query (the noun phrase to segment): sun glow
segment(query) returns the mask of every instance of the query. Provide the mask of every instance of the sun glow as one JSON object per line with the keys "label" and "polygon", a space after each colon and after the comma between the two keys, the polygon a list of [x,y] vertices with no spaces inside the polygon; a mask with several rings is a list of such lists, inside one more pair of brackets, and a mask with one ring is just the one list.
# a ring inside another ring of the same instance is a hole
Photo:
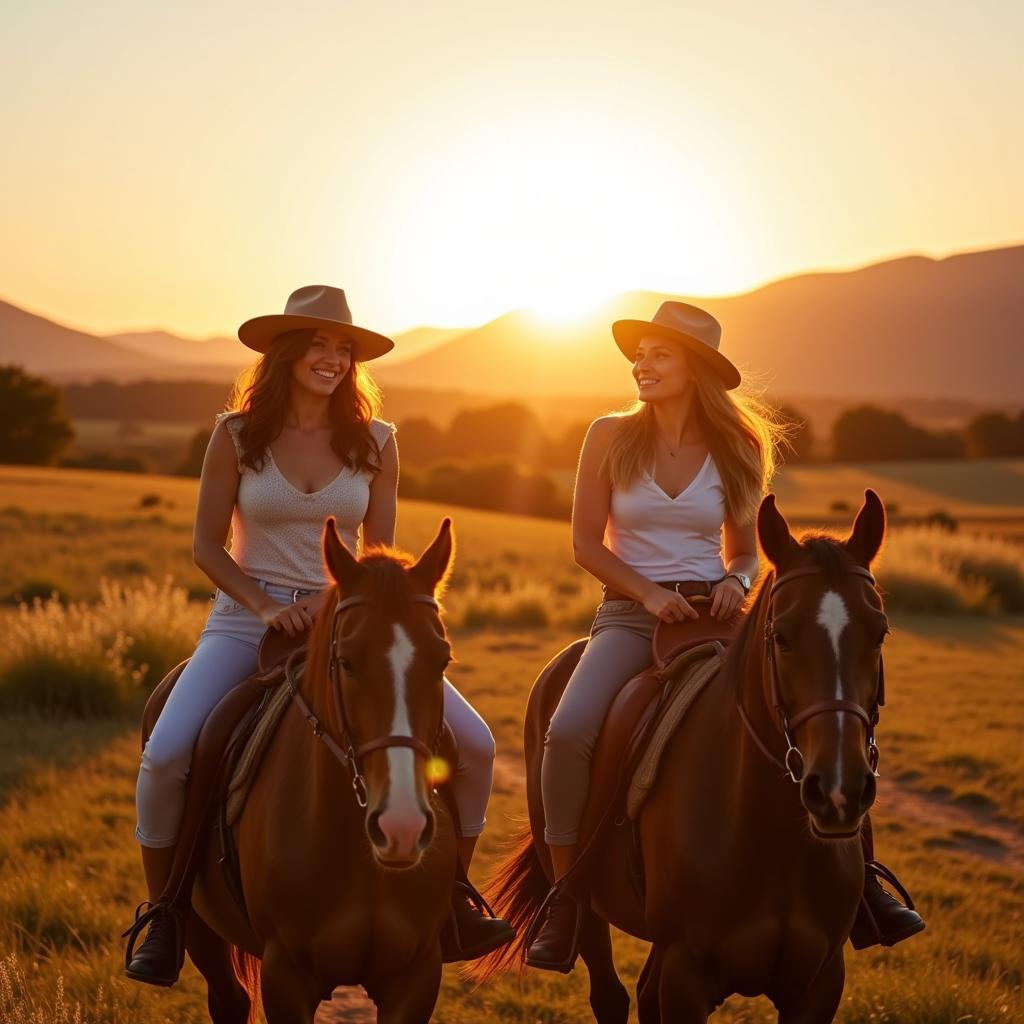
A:
{"label": "sun glow", "polygon": [[478,322],[506,310],[526,307],[551,324],[576,321],[615,293],[634,288],[694,293],[721,290],[733,246],[732,215],[711,167],[702,165],[696,155],[682,173],[677,162],[622,138],[541,130],[527,136],[476,139],[474,148],[446,154],[445,162],[417,166],[416,203],[400,204],[402,245],[391,257],[395,278],[409,283],[406,300],[416,308],[434,306],[433,318]]}

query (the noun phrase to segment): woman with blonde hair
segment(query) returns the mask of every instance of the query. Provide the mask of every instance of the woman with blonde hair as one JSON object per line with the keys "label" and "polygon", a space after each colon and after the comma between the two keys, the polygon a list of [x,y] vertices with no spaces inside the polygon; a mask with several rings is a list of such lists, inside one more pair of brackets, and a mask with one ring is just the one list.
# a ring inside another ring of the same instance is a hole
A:
{"label": "woman with blonde hair", "polygon": [[[216,705],[220,716],[241,718],[257,690],[236,685],[256,671],[259,642],[268,628],[294,636],[310,628],[332,584],[320,547],[324,521],[331,515],[351,552],[394,544],[399,466],[394,426],[380,419],[380,392],[363,365],[393,348],[392,340],[354,324],[343,290],[310,285],[290,295],[284,313],[254,317],[239,328],[239,340],[262,355],[235,410],[219,417],[204,458],[194,532],[194,560],[219,589],[195,651],[175,684],[144,748],[137,786],[137,829],[151,906],[131,927],[125,969],[130,978],[155,985],[173,985],[182,965],[191,883],[187,862],[197,843],[196,834],[182,835],[183,821],[195,832],[202,823],[201,807],[210,779],[186,787],[196,738]],[[490,793],[495,743],[486,724],[446,678],[443,713],[458,741],[459,760],[451,782],[461,826],[457,844],[463,867],[468,869]],[[462,890],[456,890],[444,954],[446,960],[474,958],[513,938],[508,924],[483,916]],[[136,951],[133,943],[144,926],[148,933]],[[230,526],[231,550],[224,548]],[[193,812],[186,815],[186,796]]]}
{"label": "woman with blonde hair", "polygon": [[[564,876],[574,862],[580,822],[588,792],[590,760],[605,714],[622,685],[649,665],[655,624],[699,617],[687,598],[699,595],[710,599],[710,615],[725,620],[739,612],[758,572],[755,515],[777,467],[777,451],[787,432],[774,413],[743,386],[738,369],[719,351],[721,325],[706,311],[681,302],[664,302],[651,321],[625,320],[613,324],[614,341],[631,364],[639,399],[630,411],[602,417],[591,423],[581,451],[574,497],[572,527],[575,561],[600,580],[606,589],[587,646],[551,719],[545,738],[541,777],[545,830],[556,881]],[[546,917],[527,954],[529,966],[566,972],[573,966],[580,914],[579,898],[562,887],[548,904]],[[865,888],[886,940],[899,941],[924,927],[918,915],[893,899],[875,881]]]}

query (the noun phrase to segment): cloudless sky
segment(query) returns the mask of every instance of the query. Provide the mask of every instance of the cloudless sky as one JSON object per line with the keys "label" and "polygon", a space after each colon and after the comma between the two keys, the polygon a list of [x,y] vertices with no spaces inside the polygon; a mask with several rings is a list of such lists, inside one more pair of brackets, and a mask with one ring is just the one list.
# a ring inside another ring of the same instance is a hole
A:
{"label": "cloudless sky", "polygon": [[432,2],[186,2],[166,0],[35,1],[5,8],[0,39],[0,297],[60,321],[98,332],[157,325],[188,334],[231,333],[248,316],[279,311],[292,288],[312,282],[344,286],[358,324],[391,332],[418,324],[469,325],[525,305],[564,314],[630,287],[702,295],[742,291],[775,277],[810,269],[849,267],[913,251],[937,255],[1024,240],[1024,60],[1024,4],[903,1],[897,4],[660,2],[436,0]]}

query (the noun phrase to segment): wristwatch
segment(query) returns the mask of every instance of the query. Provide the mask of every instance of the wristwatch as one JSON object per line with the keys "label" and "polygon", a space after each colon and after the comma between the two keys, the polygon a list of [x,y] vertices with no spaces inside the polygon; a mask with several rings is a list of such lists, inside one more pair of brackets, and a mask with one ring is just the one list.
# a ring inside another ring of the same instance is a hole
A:
{"label": "wristwatch", "polygon": [[726,574],[726,578],[731,576],[737,579],[743,589],[745,595],[749,594],[752,585],[749,577],[743,573],[737,572],[731,572]]}

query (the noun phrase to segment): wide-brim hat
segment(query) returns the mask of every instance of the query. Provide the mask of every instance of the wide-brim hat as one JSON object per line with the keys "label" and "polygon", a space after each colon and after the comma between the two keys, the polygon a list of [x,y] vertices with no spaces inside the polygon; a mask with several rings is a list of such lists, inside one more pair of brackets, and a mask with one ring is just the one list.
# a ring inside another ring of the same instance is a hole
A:
{"label": "wide-brim hat", "polygon": [[259,316],[246,321],[238,329],[238,339],[248,347],[260,353],[266,353],[273,340],[285,332],[308,328],[331,328],[352,342],[354,358],[363,362],[384,355],[394,347],[394,342],[385,336],[353,324],[351,313],[343,290],[327,286],[305,286],[294,291],[286,301],[284,313]]}
{"label": "wide-brim hat", "polygon": [[676,301],[667,301],[662,303],[652,320],[620,320],[613,323],[612,332],[618,347],[631,362],[635,361],[635,353],[641,338],[654,335],[666,337],[684,345],[687,350],[700,357],[712,367],[724,381],[727,391],[736,388],[741,382],[740,372],[732,362],[718,351],[721,339],[721,325],[711,314],[695,306]]}

